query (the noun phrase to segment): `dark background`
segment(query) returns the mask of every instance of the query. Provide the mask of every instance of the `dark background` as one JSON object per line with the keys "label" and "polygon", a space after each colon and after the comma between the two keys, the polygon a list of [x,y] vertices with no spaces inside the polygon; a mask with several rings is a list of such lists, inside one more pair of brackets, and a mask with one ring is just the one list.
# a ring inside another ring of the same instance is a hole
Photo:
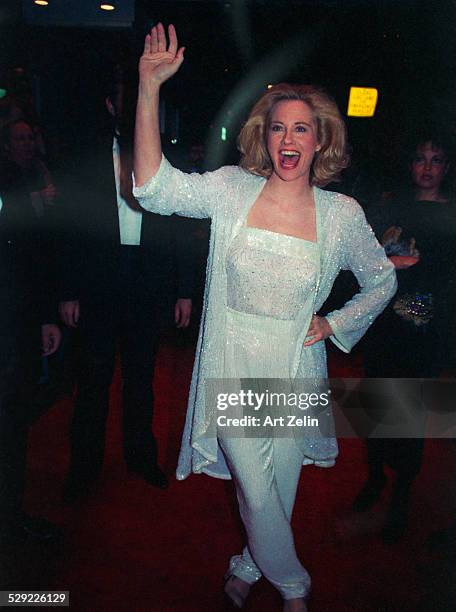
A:
{"label": "dark background", "polygon": [[[379,102],[374,119],[346,118],[355,158],[368,155],[382,166],[386,177],[399,172],[401,144],[407,135],[429,121],[438,122],[451,134],[455,133],[456,1],[426,2],[411,0],[236,0],[227,1],[191,0],[156,2],[145,0],[117,0],[123,6],[122,18],[117,24],[110,13],[99,12],[102,16],[93,23],[93,6],[98,0],[50,0],[50,4],[60,2],[60,15],[65,5],[79,8],[68,12],[68,26],[35,25],[48,8],[34,7],[32,0],[6,0],[0,12],[0,82],[9,67],[21,65],[33,80],[43,129],[51,141],[69,143],[92,136],[103,113],[103,83],[113,64],[121,60],[136,65],[146,31],[159,20],[176,25],[180,43],[186,46],[186,60],[179,74],[164,87],[163,97],[166,102],[166,143],[177,136],[176,150],[194,141],[206,142],[210,167],[237,160],[235,141],[239,128],[253,102],[268,84],[282,81],[318,83],[336,98],[342,112],[346,113],[350,85],[378,87]],[[228,141],[220,141],[220,127],[227,127]],[[129,15],[134,15],[134,21],[129,25]]]}

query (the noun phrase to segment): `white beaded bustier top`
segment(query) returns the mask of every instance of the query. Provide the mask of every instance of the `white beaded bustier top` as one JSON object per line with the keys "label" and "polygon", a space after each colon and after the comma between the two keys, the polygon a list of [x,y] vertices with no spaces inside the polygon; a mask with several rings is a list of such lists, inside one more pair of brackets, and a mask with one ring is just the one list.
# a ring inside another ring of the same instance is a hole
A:
{"label": "white beaded bustier top", "polygon": [[228,248],[226,261],[227,279],[227,305],[237,311],[255,315],[266,316],[284,320],[293,320],[316,288],[319,251],[318,244],[299,238],[252,227],[243,226]]}

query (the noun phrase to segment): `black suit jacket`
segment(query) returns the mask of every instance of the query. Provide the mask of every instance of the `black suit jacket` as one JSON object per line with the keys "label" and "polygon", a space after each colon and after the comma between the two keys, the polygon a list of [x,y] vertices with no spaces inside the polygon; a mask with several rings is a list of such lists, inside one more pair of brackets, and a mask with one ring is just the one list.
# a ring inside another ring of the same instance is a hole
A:
{"label": "black suit jacket", "polygon": [[[104,139],[102,143],[83,148],[75,158],[70,173],[62,180],[64,195],[59,226],[59,301],[82,300],[89,303],[95,300],[111,299],[116,290],[120,250],[120,234],[111,140]],[[195,275],[195,261],[192,235],[185,226],[186,220],[176,217],[165,217],[144,211],[141,230],[140,254],[143,273],[147,281],[147,289],[161,294],[166,293],[171,299],[192,297]]]}

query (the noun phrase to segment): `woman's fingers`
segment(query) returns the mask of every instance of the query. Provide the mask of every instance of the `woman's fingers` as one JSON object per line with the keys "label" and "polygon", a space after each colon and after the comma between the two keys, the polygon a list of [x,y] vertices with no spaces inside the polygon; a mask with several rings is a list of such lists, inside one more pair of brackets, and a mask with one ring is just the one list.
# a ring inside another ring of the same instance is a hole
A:
{"label": "woman's fingers", "polygon": [[313,336],[317,334],[319,330],[318,329],[314,324],[313,322],[312,322],[307,333],[307,336]]}
{"label": "woman's fingers", "polygon": [[[162,53],[167,51],[167,42],[165,28],[161,22],[151,29],[151,34],[146,36],[144,51],[146,53],[155,53],[160,52]],[[178,43],[176,31],[174,25],[170,24],[168,28],[168,33],[169,41],[168,52],[175,56],[178,51]]]}
{"label": "woman's fingers", "polygon": [[309,346],[320,340],[321,340],[321,335],[317,324],[317,320],[314,316],[309,327],[307,334],[305,339],[304,346]]}
{"label": "woman's fingers", "polygon": [[175,56],[177,52],[178,46],[177,36],[175,28],[171,23],[168,28],[169,44],[168,52],[169,51],[174,56]]}
{"label": "woman's fingers", "polygon": [[151,32],[150,37],[151,35],[150,53],[153,54],[158,52],[158,39],[157,26],[154,26],[151,30]]}
{"label": "woman's fingers", "polygon": [[304,346],[310,346],[322,340],[324,338],[321,336],[316,335],[314,336],[307,336],[305,342],[304,341]]}
{"label": "woman's fingers", "polygon": [[157,27],[158,47],[158,51],[161,52],[166,52],[166,36],[163,24],[159,22],[156,27]]}
{"label": "woman's fingers", "polygon": [[181,65],[184,59],[184,55],[185,47],[181,47],[178,51],[175,58],[174,62],[179,66]]}
{"label": "woman's fingers", "polygon": [[305,339],[304,346],[310,346],[318,342],[327,338],[333,334],[332,328],[326,318],[314,315],[312,319]]}
{"label": "woman's fingers", "polygon": [[147,34],[145,38],[144,48],[143,53],[145,54],[149,54],[151,51],[151,35],[149,34]]}

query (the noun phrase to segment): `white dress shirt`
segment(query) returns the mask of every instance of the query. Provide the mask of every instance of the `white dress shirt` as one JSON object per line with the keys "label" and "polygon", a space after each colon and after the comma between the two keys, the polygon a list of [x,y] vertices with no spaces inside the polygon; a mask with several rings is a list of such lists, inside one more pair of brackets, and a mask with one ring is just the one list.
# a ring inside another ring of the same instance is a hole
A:
{"label": "white dress shirt", "polygon": [[120,241],[122,245],[140,245],[142,217],[142,211],[133,210],[124,199],[120,196],[120,152],[118,140],[114,135],[113,144],[113,159],[115,179],[119,219],[120,237]]}

